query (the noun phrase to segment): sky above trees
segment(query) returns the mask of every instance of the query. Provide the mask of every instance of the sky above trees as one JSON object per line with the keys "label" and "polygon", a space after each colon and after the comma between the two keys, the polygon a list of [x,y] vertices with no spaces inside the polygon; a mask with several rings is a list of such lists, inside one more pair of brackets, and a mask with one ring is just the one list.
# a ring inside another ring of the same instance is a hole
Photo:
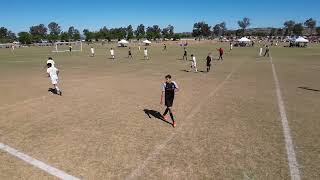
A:
{"label": "sky above trees", "polygon": [[171,0],[154,1],[142,0],[133,1],[129,0],[117,1],[104,1],[93,0],[89,1],[69,0],[42,1],[40,0],[16,0],[14,1],[6,1],[0,15],[0,26],[6,27],[16,33],[23,31],[29,31],[29,27],[33,25],[44,24],[52,21],[59,23],[62,29],[68,29],[71,25],[80,30],[87,28],[92,31],[96,31],[105,25],[109,28],[118,27],[126,27],[131,24],[134,29],[141,23],[147,26],[153,26],[155,23],[161,27],[165,27],[170,24],[174,26],[176,32],[192,31],[194,23],[204,21],[211,25],[216,24],[221,22],[225,22],[228,29],[237,29],[238,25],[237,21],[245,16],[251,19],[251,27],[282,27],[285,20],[293,20],[297,22],[303,22],[308,18],[312,18],[320,20],[320,14],[318,9],[320,6],[320,1],[316,0],[304,0],[302,5],[301,0],[280,0],[258,1],[254,0],[240,1],[227,1],[205,0],[201,1]]}

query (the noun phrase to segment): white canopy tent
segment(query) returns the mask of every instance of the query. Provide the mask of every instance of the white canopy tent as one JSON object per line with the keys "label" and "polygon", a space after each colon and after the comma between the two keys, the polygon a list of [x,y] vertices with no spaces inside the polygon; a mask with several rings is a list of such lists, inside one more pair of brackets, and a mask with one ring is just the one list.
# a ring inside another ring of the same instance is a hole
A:
{"label": "white canopy tent", "polygon": [[117,43],[120,44],[128,44],[129,42],[127,40],[123,39]]}
{"label": "white canopy tent", "polygon": [[302,37],[299,37],[293,41],[296,43],[307,43],[310,41]]}
{"label": "white canopy tent", "polygon": [[143,43],[147,45],[150,45],[151,43],[152,42],[148,40],[144,40]]}
{"label": "white canopy tent", "polygon": [[242,39],[238,39],[239,42],[251,42],[251,40],[245,37],[240,38]]}
{"label": "white canopy tent", "polygon": [[129,43],[127,40],[123,39],[119,41],[118,42],[118,47],[126,47],[126,44],[130,44]]}

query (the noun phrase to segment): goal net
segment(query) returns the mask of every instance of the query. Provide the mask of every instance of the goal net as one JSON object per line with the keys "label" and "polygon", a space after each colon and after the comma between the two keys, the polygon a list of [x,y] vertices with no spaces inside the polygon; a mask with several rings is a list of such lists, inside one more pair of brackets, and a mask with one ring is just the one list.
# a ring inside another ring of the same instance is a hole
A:
{"label": "goal net", "polygon": [[81,41],[77,41],[75,42],[57,42],[54,44],[54,48],[56,48],[51,52],[57,52],[55,53],[62,52],[69,52],[70,50],[70,46],[71,48],[71,52],[82,52],[82,43]]}

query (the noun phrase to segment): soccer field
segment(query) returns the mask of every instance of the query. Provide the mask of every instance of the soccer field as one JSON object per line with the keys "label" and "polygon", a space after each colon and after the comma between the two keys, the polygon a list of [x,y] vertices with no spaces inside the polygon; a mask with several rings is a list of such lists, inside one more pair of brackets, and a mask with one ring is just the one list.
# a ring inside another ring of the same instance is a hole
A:
{"label": "soccer field", "polygon": [[[162,44],[149,47],[150,61],[143,60],[143,48],[132,47],[133,60],[127,58],[129,48],[115,48],[116,60],[111,61],[109,51],[111,45],[95,45],[96,57],[90,57],[90,46],[84,45],[83,52],[52,54],[53,47],[40,47],[18,48],[13,55],[9,49],[0,49],[0,144],[8,146],[61,171],[67,175],[82,179],[289,179],[293,176],[303,179],[320,179],[320,112],[320,48],[318,44],[305,48],[271,47],[271,58],[258,57],[258,48],[234,48],[230,53],[228,44],[198,43],[187,47],[189,59],[191,54],[196,55],[199,73],[186,72],[190,67],[191,62],[182,60],[183,48],[173,44],[168,44],[167,51],[162,51]],[[52,169],[41,170],[42,165],[33,165],[27,160],[16,157],[17,152],[10,153],[0,148],[0,179],[57,179]],[[170,124],[148,115],[143,110],[150,110],[162,113],[165,108],[160,103],[161,85],[166,74],[171,74],[180,87],[180,91],[176,95],[173,109],[176,117],[177,127],[173,128]],[[47,91],[52,86],[46,76],[45,62],[49,56],[53,57],[60,72],[59,86],[63,91],[63,96],[57,96]],[[217,58],[217,50],[221,45],[225,50],[224,62],[214,60],[211,72],[205,73],[205,58],[210,51]],[[287,138],[293,140],[291,145]],[[288,126],[284,125],[287,119]]]}

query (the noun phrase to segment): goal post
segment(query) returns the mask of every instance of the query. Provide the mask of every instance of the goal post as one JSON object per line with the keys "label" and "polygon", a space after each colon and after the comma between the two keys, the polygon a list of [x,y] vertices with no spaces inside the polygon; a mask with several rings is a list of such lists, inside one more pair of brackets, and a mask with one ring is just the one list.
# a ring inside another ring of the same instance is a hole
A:
{"label": "goal post", "polygon": [[52,52],[58,53],[61,52],[69,52],[70,50],[69,51],[69,46],[71,46],[72,47],[71,52],[82,52],[83,48],[82,43],[81,41],[78,41],[74,42],[58,42],[54,43],[54,50]]}

